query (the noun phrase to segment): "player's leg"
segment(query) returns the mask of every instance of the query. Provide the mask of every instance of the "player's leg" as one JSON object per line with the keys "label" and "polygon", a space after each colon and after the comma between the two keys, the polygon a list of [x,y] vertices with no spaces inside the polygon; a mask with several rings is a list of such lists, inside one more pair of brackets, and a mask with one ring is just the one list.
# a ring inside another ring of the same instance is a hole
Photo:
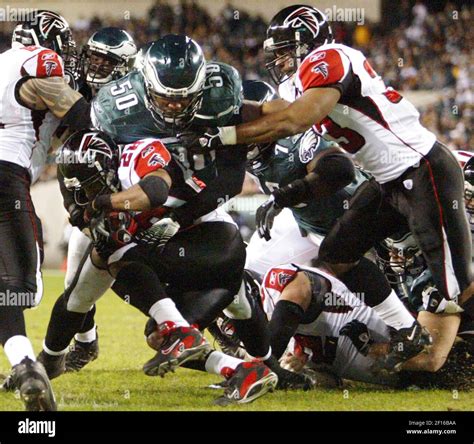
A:
{"label": "player's leg", "polygon": [[307,263],[317,255],[317,250],[312,240],[308,237],[303,237],[290,209],[284,209],[275,219],[271,232],[271,239],[268,241],[259,237],[257,231],[253,234],[246,249],[247,256],[246,261],[245,268],[254,272],[262,276],[273,266],[284,263],[296,263],[303,264]]}
{"label": "player's leg", "polygon": [[0,307],[0,342],[12,367],[12,372],[5,387],[19,390],[27,410],[56,410],[56,402],[46,373],[42,365],[36,360],[31,343],[27,337],[23,310],[38,304],[42,297],[43,287],[41,272],[42,252],[42,231],[40,222],[36,215],[29,192],[29,175],[24,169],[8,162],[0,162],[0,292],[2,296]]}
{"label": "player's leg", "polygon": [[[99,350],[97,328],[94,318],[96,310],[95,304],[87,313],[80,329],[75,335],[71,350],[67,353],[65,363],[66,371],[79,371],[90,362],[98,358]],[[65,279],[65,288],[68,288],[72,283],[79,267],[80,263],[91,243],[90,239],[76,227],[73,227],[68,244],[67,269]],[[107,283],[110,283],[110,276],[106,270],[97,270],[95,278],[96,282],[103,280]]]}

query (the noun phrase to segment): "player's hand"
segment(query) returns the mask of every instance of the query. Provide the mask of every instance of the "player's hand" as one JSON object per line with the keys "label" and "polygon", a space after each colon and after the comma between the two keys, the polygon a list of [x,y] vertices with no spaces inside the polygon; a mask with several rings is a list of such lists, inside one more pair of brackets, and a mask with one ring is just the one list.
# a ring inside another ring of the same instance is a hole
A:
{"label": "player's hand", "polygon": [[219,147],[223,146],[221,129],[219,128],[208,128],[205,133],[198,135],[194,133],[187,133],[179,134],[178,138],[184,146],[189,149],[196,152],[206,152],[214,150]]}
{"label": "player's hand", "polygon": [[374,342],[371,337],[367,325],[357,320],[353,320],[342,327],[339,332],[340,335],[349,337],[354,345],[360,353],[367,357],[370,349],[370,345]]}
{"label": "player's hand", "polygon": [[290,371],[298,373],[302,371],[307,361],[307,355],[301,355],[297,356],[290,352],[286,352],[281,359],[280,364],[282,368]]}
{"label": "player's hand", "polygon": [[257,232],[260,238],[265,238],[266,241],[268,241],[272,238],[270,232],[274,222],[275,217],[283,210],[276,205],[273,194],[269,199],[265,202],[257,209],[256,216],[256,220]]}
{"label": "player's hand", "polygon": [[162,252],[169,240],[179,231],[180,227],[179,223],[170,217],[167,217],[160,220],[147,229],[135,236],[135,240],[140,244],[145,244],[158,250],[158,252]]}

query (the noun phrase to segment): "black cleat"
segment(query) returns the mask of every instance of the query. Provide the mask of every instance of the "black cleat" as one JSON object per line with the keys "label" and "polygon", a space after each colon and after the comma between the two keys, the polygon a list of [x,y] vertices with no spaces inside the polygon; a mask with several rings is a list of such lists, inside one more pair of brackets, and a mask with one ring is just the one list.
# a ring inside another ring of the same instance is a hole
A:
{"label": "black cleat", "polygon": [[220,317],[206,328],[207,329],[219,346],[223,353],[240,359],[244,359],[246,354],[245,349],[241,345],[240,339],[236,335],[235,329],[230,319],[226,317]]}
{"label": "black cleat", "polygon": [[65,364],[66,354],[62,354],[57,356],[54,356],[49,354],[43,350],[40,353],[37,358],[38,361],[42,363],[50,380],[62,375],[66,371]]}
{"label": "black cleat", "polygon": [[15,389],[19,390],[20,396],[25,404],[26,411],[56,411],[57,407],[55,397],[51,385],[44,367],[39,361],[33,361],[26,356],[21,362],[13,367],[11,377],[12,382]]}
{"label": "black cleat", "polygon": [[65,363],[65,372],[74,372],[79,371],[89,363],[93,361],[98,358],[99,352],[99,346],[98,339],[88,343],[75,340],[73,345],[70,351],[66,354]]}
{"label": "black cleat", "polygon": [[278,384],[276,388],[279,390],[302,390],[306,391],[311,389],[315,387],[315,381],[307,375],[302,373],[296,373],[282,368],[276,358],[273,356],[264,362],[264,364],[268,366],[278,377]]}
{"label": "black cleat", "polygon": [[432,339],[430,334],[427,329],[423,327],[416,320],[411,327],[392,331],[391,336],[389,353],[381,360],[376,363],[375,369],[385,370],[391,372],[399,372],[403,363],[422,352],[426,351],[427,348],[432,345]]}

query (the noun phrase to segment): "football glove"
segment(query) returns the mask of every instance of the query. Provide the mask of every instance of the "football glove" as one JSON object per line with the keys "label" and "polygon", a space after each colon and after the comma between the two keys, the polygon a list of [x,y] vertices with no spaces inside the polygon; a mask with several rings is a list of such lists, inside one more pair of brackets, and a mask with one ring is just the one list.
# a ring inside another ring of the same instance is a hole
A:
{"label": "football glove", "polygon": [[139,233],[135,236],[135,240],[138,244],[150,246],[155,249],[160,253],[163,251],[168,241],[179,231],[180,227],[179,223],[170,217],[166,217],[153,224],[150,228]]}
{"label": "football glove", "polygon": [[347,336],[352,342],[359,352],[365,356],[369,354],[370,347],[374,342],[370,335],[367,325],[357,320],[353,320],[342,327],[338,333],[342,336]]}
{"label": "football glove", "polygon": [[257,210],[256,215],[256,221],[257,231],[260,238],[265,238],[266,241],[268,241],[272,238],[270,232],[274,222],[275,217],[282,211],[282,208],[278,207],[275,201],[274,195],[271,195],[268,200],[261,205]]}
{"label": "football glove", "polygon": [[186,133],[178,135],[178,139],[180,140],[184,147],[188,148],[193,152],[206,152],[211,151],[223,145],[222,140],[222,134],[220,128],[208,128],[205,133],[198,135],[194,133]]}

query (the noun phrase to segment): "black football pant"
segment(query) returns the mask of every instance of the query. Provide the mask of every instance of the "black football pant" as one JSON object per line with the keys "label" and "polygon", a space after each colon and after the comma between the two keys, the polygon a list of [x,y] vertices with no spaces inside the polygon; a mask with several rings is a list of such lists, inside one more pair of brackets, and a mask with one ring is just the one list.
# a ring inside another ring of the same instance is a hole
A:
{"label": "black football pant", "polygon": [[0,342],[3,346],[9,338],[16,335],[26,335],[23,310],[37,304],[41,298],[43,288],[40,267],[42,262],[43,251],[42,230],[40,221],[36,214],[30,195],[30,178],[26,169],[10,162],[0,161],[0,327]]}
{"label": "black football pant", "polygon": [[430,152],[416,165],[410,168],[399,178],[384,184],[378,184],[375,180],[371,180],[361,186],[351,200],[350,207],[337,222],[323,241],[319,253],[319,258],[330,263],[350,263],[358,260],[377,243],[395,233],[404,230],[411,231],[423,253],[439,292],[445,299],[455,299],[472,282],[471,267],[471,235],[464,204],[464,180],[461,168],[452,153],[443,145],[437,141]]}

